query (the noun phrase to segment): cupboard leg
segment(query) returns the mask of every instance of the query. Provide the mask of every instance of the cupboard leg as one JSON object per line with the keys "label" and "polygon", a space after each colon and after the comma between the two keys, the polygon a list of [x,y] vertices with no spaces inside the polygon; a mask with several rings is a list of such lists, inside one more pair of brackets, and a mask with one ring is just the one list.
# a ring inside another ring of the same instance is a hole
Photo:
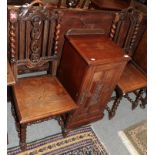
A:
{"label": "cupboard leg", "polygon": [[109,115],[109,119],[111,119],[115,116],[116,112],[117,109],[119,105],[123,95],[121,91],[120,90],[116,88],[115,92],[116,90],[116,97],[113,104],[111,110],[107,105],[106,108],[107,112],[108,110]]}

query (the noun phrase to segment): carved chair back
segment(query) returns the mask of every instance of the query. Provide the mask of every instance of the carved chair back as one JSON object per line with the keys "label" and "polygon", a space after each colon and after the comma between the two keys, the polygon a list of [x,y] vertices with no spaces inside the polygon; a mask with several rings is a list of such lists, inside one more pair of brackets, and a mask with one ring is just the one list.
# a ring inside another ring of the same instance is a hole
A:
{"label": "carved chair back", "polygon": [[[57,51],[57,38],[59,23],[58,15],[56,11],[48,10],[45,6],[42,1],[38,0],[36,0],[30,4],[24,5],[17,9],[13,9],[13,8],[9,10],[9,27],[10,49],[10,59],[16,79],[18,74],[20,74],[27,72],[40,71],[45,70],[50,72],[54,75],[55,75],[57,66],[57,58],[58,60]],[[39,4],[39,6],[32,6],[36,4]]]}
{"label": "carved chair back", "polygon": [[119,12],[115,13],[115,17],[112,24],[110,35],[111,39],[115,42],[121,47],[125,49],[123,50],[129,55],[132,57],[136,48],[141,37],[142,36],[138,36],[141,34],[140,30],[141,32],[142,23],[144,19],[144,17],[143,13],[133,8],[127,8],[129,9],[125,9]]}

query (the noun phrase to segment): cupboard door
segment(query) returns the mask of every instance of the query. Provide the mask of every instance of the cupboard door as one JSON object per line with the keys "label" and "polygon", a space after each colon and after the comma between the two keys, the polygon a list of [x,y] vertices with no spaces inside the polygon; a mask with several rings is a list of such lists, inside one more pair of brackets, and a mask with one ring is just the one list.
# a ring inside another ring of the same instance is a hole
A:
{"label": "cupboard door", "polygon": [[88,112],[86,113],[96,113],[97,111],[101,111],[106,105],[108,101],[112,94],[112,92],[116,85],[120,77],[122,71],[124,67],[126,62],[125,62],[123,66],[123,63],[114,64],[110,65],[100,66],[96,66],[94,69],[93,78],[92,76],[91,84],[90,84],[88,89],[87,94],[84,105],[84,109]]}

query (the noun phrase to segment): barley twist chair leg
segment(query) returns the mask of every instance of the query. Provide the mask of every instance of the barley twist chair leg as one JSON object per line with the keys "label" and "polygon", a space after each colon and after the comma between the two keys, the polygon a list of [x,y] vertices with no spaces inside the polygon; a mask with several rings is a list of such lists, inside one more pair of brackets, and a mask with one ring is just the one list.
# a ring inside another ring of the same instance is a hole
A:
{"label": "barley twist chair leg", "polygon": [[143,96],[144,90],[142,89],[140,89],[135,100],[132,104],[132,110],[133,110],[137,107],[139,103],[142,99],[142,94]]}
{"label": "barley twist chair leg", "polygon": [[145,91],[146,95],[141,101],[142,103],[141,102],[140,106],[143,110],[146,106],[147,102],[147,89],[143,90]]}
{"label": "barley twist chair leg", "polygon": [[142,100],[142,104],[141,102],[140,106],[143,110],[146,106],[147,102],[147,97],[146,97]]}
{"label": "barley twist chair leg", "polygon": [[113,104],[112,108],[109,114],[109,119],[112,119],[115,115],[118,107],[122,98],[123,97],[120,97],[116,98],[116,99]]}
{"label": "barley twist chair leg", "polygon": [[123,93],[118,89],[116,89],[116,98],[111,109],[109,113],[109,119],[112,119],[115,115],[118,107],[123,96]]}
{"label": "barley twist chair leg", "polygon": [[107,110],[108,112],[109,114],[111,110],[109,106],[107,105],[104,110]]}

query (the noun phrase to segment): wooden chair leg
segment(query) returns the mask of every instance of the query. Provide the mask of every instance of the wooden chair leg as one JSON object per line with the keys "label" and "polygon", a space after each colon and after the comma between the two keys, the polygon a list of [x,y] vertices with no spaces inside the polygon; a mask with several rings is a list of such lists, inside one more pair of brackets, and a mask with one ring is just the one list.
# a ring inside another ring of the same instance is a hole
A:
{"label": "wooden chair leg", "polygon": [[65,125],[63,120],[62,119],[60,115],[59,117],[54,118],[58,121],[58,122],[61,127],[63,136],[65,138],[67,136],[68,132],[69,131],[65,129]]}
{"label": "wooden chair leg", "polygon": [[109,114],[109,119],[111,119],[115,116],[116,112],[116,110],[117,110],[119,105],[122,98],[122,96],[117,98],[116,99],[113,104],[112,108]]}
{"label": "wooden chair leg", "polygon": [[140,106],[143,110],[146,106],[147,102],[147,89],[145,89],[146,96],[144,97],[146,98],[142,98]]}
{"label": "wooden chair leg", "polygon": [[140,89],[135,100],[132,104],[132,110],[133,110],[137,107],[139,103],[142,99],[142,97],[144,90],[142,89]]}
{"label": "wooden chair leg", "polygon": [[141,102],[140,106],[143,110],[146,106],[147,102],[147,98],[146,96],[143,100],[142,98],[142,104]]}
{"label": "wooden chair leg", "polygon": [[115,116],[116,112],[117,109],[119,105],[123,95],[121,91],[116,89],[116,99],[115,99],[111,109],[107,106],[106,107],[107,112],[108,110],[109,115],[109,119],[111,119]]}
{"label": "wooden chair leg", "polygon": [[23,124],[21,124],[20,127],[20,146],[22,151],[25,151],[27,146],[26,143],[26,131],[27,125]]}

